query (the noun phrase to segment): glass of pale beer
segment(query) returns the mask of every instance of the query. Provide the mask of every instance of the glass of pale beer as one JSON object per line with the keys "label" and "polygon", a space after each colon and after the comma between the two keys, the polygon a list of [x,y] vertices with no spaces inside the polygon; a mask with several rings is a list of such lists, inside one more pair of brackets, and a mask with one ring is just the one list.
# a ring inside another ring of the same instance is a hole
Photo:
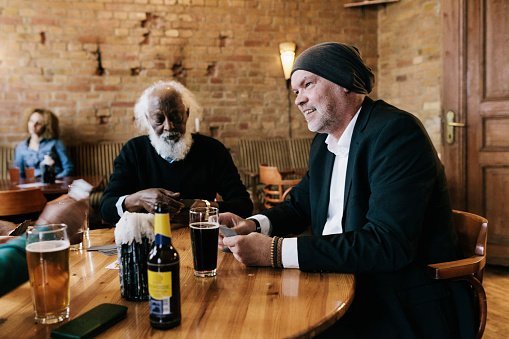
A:
{"label": "glass of pale beer", "polygon": [[33,303],[35,314],[35,322],[43,324],[50,324],[62,321],[69,317],[70,292],[69,279],[69,250],[70,244],[67,233],[67,226],[64,224],[48,224],[29,227],[26,234],[26,249],[27,263]]}

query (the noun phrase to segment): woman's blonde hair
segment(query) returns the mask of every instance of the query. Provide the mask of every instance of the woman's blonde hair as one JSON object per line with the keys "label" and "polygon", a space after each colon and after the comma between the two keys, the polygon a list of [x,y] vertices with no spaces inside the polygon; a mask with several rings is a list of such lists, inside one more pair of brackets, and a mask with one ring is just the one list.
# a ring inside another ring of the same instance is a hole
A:
{"label": "woman's blonde hair", "polygon": [[41,137],[45,139],[58,139],[59,135],[59,126],[58,117],[51,111],[46,109],[38,108],[30,108],[25,113],[25,125],[28,126],[28,122],[33,113],[37,113],[41,114],[43,118],[44,127],[44,131]]}

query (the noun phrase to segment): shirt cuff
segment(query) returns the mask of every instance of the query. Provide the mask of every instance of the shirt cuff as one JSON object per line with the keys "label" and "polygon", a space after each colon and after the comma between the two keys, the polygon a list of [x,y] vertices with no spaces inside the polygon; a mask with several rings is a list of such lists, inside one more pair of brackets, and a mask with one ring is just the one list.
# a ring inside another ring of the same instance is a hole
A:
{"label": "shirt cuff", "polygon": [[271,230],[271,224],[269,218],[264,215],[260,214],[257,214],[246,219],[255,219],[259,222],[261,230],[261,233],[265,235],[269,235]]}
{"label": "shirt cuff", "polygon": [[282,264],[284,268],[299,268],[298,254],[297,245],[297,238],[295,237],[293,238],[284,238],[282,244]]}
{"label": "shirt cuff", "polygon": [[125,199],[126,199],[127,195],[123,195],[125,196],[121,196],[117,201],[115,205],[117,209],[117,213],[121,218],[124,212],[124,211],[122,206]]}

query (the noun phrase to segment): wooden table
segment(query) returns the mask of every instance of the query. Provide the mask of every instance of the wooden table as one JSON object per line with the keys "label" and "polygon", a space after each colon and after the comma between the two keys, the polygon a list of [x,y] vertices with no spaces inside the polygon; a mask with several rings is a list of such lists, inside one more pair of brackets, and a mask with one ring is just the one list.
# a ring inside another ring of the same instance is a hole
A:
{"label": "wooden table", "polygon": [[67,193],[69,185],[75,180],[79,179],[83,179],[88,182],[93,186],[93,189],[96,189],[100,185],[102,181],[102,177],[98,176],[72,176],[68,177],[65,177],[61,179],[57,179],[54,184],[43,184],[37,179],[34,181],[26,182],[21,178],[19,183],[13,183],[7,179],[0,179],[0,191],[11,190],[16,190],[21,188],[33,186],[41,189],[42,193],[46,196],[55,196]]}
{"label": "wooden table", "polygon": [[[173,242],[181,257],[181,281],[182,325],[167,331],[154,330],[150,327],[147,302],[129,302],[120,297],[118,271],[104,268],[115,261],[116,257],[107,256],[99,252],[71,251],[70,258],[71,284],[71,319],[101,303],[116,303],[128,306],[128,316],[99,336],[106,338],[139,338],[152,337],[161,338],[166,336],[182,338],[263,338],[308,337],[326,328],[345,313],[352,301],[354,294],[354,276],[350,274],[333,274],[305,273],[295,269],[283,269],[246,267],[235,260],[231,254],[219,252],[217,278],[198,278],[193,276],[192,253],[188,228],[173,230]],[[45,325],[35,324],[29,284],[25,283],[0,299],[0,336],[12,338],[49,338],[51,329],[59,325]],[[91,230],[90,239],[92,245],[113,244],[113,230]]]}

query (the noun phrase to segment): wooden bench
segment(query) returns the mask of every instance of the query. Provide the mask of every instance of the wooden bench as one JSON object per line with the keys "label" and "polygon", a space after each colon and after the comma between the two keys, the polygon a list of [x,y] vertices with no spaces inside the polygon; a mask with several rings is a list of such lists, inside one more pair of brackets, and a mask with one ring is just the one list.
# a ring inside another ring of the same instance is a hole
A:
{"label": "wooden bench", "polygon": [[298,170],[302,170],[303,169],[307,171],[309,158],[310,147],[313,139],[311,138],[296,138],[294,139],[288,139],[290,155],[291,164],[291,168]]}
{"label": "wooden bench", "polygon": [[8,168],[8,162],[13,161],[14,157],[14,152],[15,148],[13,147],[4,146],[0,146],[0,179],[9,179]]}
{"label": "wooden bench", "polygon": [[256,208],[260,201],[258,188],[260,183],[258,179],[259,165],[264,164],[271,166],[276,166],[283,173],[288,173],[293,172],[300,176],[304,174],[308,167],[309,153],[312,138],[296,138],[294,139],[272,138],[266,139],[239,139],[238,154],[236,158],[236,163],[243,182],[247,187]]}

